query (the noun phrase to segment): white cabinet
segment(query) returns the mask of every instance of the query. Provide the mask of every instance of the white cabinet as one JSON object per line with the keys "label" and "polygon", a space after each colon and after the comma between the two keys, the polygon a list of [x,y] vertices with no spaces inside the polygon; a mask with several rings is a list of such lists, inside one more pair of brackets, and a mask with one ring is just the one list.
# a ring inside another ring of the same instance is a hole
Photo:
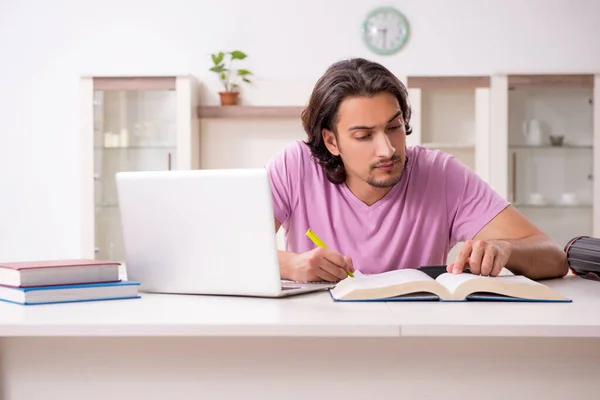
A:
{"label": "white cabinet", "polygon": [[94,76],[81,78],[81,130],[80,141],[82,181],[81,185],[82,215],[81,213],[82,257],[124,261],[119,209],[114,175],[120,171],[187,169],[199,169],[199,132],[196,111],[199,96],[197,80],[191,76],[172,76],[98,77]]}
{"label": "white cabinet", "polygon": [[420,145],[427,148],[436,149],[452,154],[488,182],[490,173],[489,156],[490,114],[490,77],[469,76],[461,77],[439,77],[407,76],[407,83],[410,104],[412,109],[411,125],[414,133],[407,137],[407,145]]}
{"label": "white cabinet", "polygon": [[577,235],[600,236],[599,192],[597,179],[600,175],[599,165],[600,109],[600,75],[507,75],[495,75],[492,79],[492,170],[492,185],[528,218],[560,244],[565,245],[568,240]]}

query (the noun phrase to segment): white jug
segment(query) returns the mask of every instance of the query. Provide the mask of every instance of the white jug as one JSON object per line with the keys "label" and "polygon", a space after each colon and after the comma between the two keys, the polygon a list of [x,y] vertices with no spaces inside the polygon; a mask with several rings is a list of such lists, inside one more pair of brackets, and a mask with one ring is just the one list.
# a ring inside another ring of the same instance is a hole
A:
{"label": "white jug", "polygon": [[538,146],[542,144],[542,133],[541,124],[539,120],[533,119],[529,122],[525,121],[523,124],[523,132],[527,145],[534,146]]}

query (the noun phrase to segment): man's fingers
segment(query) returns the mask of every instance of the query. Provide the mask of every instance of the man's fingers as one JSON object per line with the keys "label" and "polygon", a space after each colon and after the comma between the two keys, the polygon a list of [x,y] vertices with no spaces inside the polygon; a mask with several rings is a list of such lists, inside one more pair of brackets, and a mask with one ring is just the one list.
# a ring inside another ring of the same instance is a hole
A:
{"label": "man's fingers", "polygon": [[498,253],[496,248],[492,246],[486,246],[484,255],[481,263],[480,270],[480,275],[485,276],[491,275],[494,268],[495,261],[498,257]]}
{"label": "man's fingers", "polygon": [[447,265],[447,271],[454,273],[462,273],[467,266],[473,274],[485,276],[495,276],[499,275],[508,260],[508,256],[500,248],[495,245],[482,240],[476,241],[469,240],[464,243],[459,252],[454,263]]}
{"label": "man's fingers", "polygon": [[497,255],[494,260],[492,271],[490,274],[492,276],[498,276],[506,264],[507,260],[504,259],[507,257]]}
{"label": "man's fingers", "polygon": [[319,268],[316,273],[317,276],[324,281],[331,282],[339,282],[341,279],[322,268]]}
{"label": "man's fingers", "polygon": [[355,271],[352,260],[350,257],[346,256],[344,256],[345,261],[347,266],[348,266],[349,271],[353,272]]}
{"label": "man's fingers", "polygon": [[476,274],[481,274],[482,268],[482,264],[484,256],[487,247],[485,242],[481,241],[477,241],[472,244],[472,249],[471,254],[469,257],[469,266],[471,273]]}
{"label": "man's fingers", "polygon": [[354,271],[354,269],[351,258],[347,256],[344,256],[339,253],[329,250],[324,253],[325,260],[330,262],[338,267],[343,269],[346,277],[348,271]]}
{"label": "man's fingers", "polygon": [[348,268],[345,257],[338,253],[330,250],[328,250],[323,253],[324,257],[324,259],[346,270],[348,270]]}
{"label": "man's fingers", "polygon": [[336,279],[338,280],[343,279],[347,277],[347,273],[346,269],[343,268],[338,265],[337,265],[326,259],[323,259],[322,263],[319,267],[324,270],[328,273],[338,278]]}
{"label": "man's fingers", "polygon": [[462,246],[456,258],[454,263],[452,264],[452,268],[451,272],[458,273],[462,272],[472,250],[472,241],[466,241]]}

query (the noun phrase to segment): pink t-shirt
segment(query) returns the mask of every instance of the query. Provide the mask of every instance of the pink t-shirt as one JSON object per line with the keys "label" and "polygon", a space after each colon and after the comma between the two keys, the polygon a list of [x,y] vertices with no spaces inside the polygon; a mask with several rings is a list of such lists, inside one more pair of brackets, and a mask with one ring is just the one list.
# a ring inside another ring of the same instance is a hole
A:
{"label": "pink t-shirt", "polygon": [[408,161],[400,181],[379,201],[370,207],[355,197],[345,184],[337,185],[329,182],[321,166],[313,160],[309,147],[300,140],[291,144],[268,162],[267,169],[270,175],[275,218],[281,222],[286,231],[285,242],[287,251],[305,252],[316,247],[305,234],[310,227],[330,249],[352,258],[355,269],[367,274],[379,273],[396,269],[415,268],[426,265],[446,265],[448,252],[455,244],[472,238],[509,203],[495,192],[480,177],[449,154],[417,146],[407,147]]}

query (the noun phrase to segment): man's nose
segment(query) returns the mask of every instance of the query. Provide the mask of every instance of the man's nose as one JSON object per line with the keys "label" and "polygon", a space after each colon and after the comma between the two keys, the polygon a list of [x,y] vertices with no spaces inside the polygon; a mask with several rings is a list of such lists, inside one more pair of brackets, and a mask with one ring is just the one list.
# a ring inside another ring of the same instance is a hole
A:
{"label": "man's nose", "polygon": [[392,145],[388,136],[384,133],[380,133],[382,134],[377,135],[377,157],[389,158],[395,153],[395,149]]}

